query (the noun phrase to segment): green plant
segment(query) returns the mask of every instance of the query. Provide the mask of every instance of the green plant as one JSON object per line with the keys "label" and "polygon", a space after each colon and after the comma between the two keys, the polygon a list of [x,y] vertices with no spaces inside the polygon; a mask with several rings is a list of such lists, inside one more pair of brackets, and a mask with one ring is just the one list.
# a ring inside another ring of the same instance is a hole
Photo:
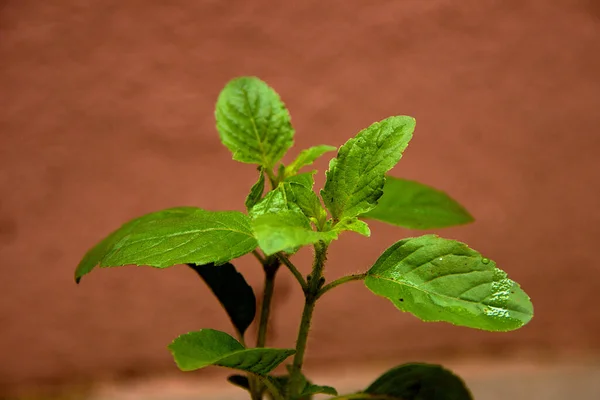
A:
{"label": "green plant", "polygon": [[[299,173],[301,169],[336,148],[322,145],[303,150],[289,166],[278,163],[292,145],[294,133],[287,110],[276,92],[258,78],[242,77],[229,82],[219,96],[216,107],[216,125],[221,139],[237,161],[258,165],[258,178],[246,199],[247,214],[236,211],[208,211],[193,207],[173,208],[146,215],[128,222],[87,252],[75,271],[76,282],[97,266],[147,265],[160,268],[186,263],[199,274],[224,306],[237,333],[237,339],[223,332],[207,329],[181,335],[168,346],[179,368],[185,371],[216,365],[244,371],[247,375],[233,375],[228,380],[247,390],[253,400],[261,399],[266,395],[273,399],[308,399],[319,393],[333,396],[337,399],[468,399],[472,397],[459,378],[440,366],[414,363],[401,365],[385,373],[361,393],[339,396],[334,388],[313,384],[301,373],[314,306],[324,294],[345,282],[360,280],[375,294],[388,298],[398,308],[426,321],[443,321],[458,325],[491,331],[510,331],[525,325],[533,317],[533,307],[526,293],[489,259],[462,243],[432,235],[404,239],[389,247],[366,272],[326,282],[324,274],[328,246],[345,230],[369,236],[371,231],[364,220],[373,219],[408,228],[429,229],[464,224],[473,220],[466,210],[444,193],[419,183],[385,176],[400,159],[413,134],[415,119],[405,116],[394,116],[373,124],[345,143],[330,162],[320,200],[313,190],[315,171]],[[305,301],[295,349],[278,349],[265,347],[275,276],[282,265],[289,269],[303,290]],[[265,275],[264,294],[259,316],[256,348],[247,346],[243,335],[255,318],[256,302],[253,290],[229,261],[252,252],[263,268]],[[310,274],[305,278],[289,258],[307,244],[314,247],[314,260]],[[293,360],[284,375],[271,375],[273,369],[293,355]],[[270,182],[270,189],[265,194],[265,180]]]}

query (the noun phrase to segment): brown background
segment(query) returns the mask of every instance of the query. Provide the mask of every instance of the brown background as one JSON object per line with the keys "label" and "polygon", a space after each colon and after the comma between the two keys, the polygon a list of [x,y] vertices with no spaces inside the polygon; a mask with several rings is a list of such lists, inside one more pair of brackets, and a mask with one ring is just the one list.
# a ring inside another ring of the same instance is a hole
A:
{"label": "brown background", "polygon": [[[600,313],[598,306],[600,204],[598,198],[600,135],[600,3],[595,0],[519,0],[289,1],[8,1],[0,2],[0,294],[0,394],[24,385],[174,370],[166,345],[180,333],[204,327],[230,330],[226,316],[192,272],[181,266],[164,271],[134,267],[96,271],[77,287],[72,281],[73,269],[86,249],[125,220],[160,208],[193,204],[208,209],[243,209],[243,198],[256,176],[253,166],[233,162],[214,130],[213,109],[218,92],[231,77],[257,74],[275,87],[290,108],[298,135],[291,155],[315,143],[338,145],[372,122],[394,114],[413,115],[418,121],[415,137],[394,175],[416,179],[448,191],[471,211],[478,222],[465,227],[439,231],[442,235],[463,240],[497,262],[532,296],[537,312],[531,324],[512,334],[495,334],[438,324],[423,324],[354,283],[326,296],[317,310],[309,348],[309,364],[384,359],[399,360],[525,354],[532,358],[565,357],[583,353],[596,357],[600,348]],[[366,269],[389,244],[414,233],[372,222],[372,239],[347,234],[332,248],[327,274],[331,278]],[[280,273],[271,345],[292,346],[301,306],[300,295],[288,273]],[[262,279],[253,259],[246,257],[237,264],[259,291]],[[306,267],[308,252],[296,258]],[[316,165],[324,170],[327,159]]]}

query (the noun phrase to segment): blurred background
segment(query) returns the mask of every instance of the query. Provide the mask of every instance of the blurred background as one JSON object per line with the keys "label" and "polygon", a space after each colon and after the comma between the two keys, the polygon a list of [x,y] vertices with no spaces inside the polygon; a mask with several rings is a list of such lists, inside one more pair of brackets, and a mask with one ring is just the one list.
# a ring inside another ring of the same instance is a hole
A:
{"label": "blurred background", "polygon": [[[166,270],[129,267],[95,271],[78,286],[73,283],[73,270],[86,250],[127,219],[167,207],[191,205],[213,210],[244,210],[243,199],[256,178],[255,167],[235,162],[216,134],[213,112],[217,95],[228,80],[239,75],[259,75],[279,92],[292,114],[297,143],[285,160],[290,161],[301,149],[318,144],[339,145],[373,122],[398,113],[418,119],[414,138],[392,175],[418,180],[448,192],[476,216],[475,224],[437,231],[440,235],[466,242],[496,262],[533,297],[536,313],[532,323],[513,333],[489,333],[438,323],[423,323],[372,294],[359,283],[350,283],[325,296],[318,306],[309,343],[307,367],[315,382],[350,390],[362,389],[385,369],[407,361],[442,362],[462,374],[478,399],[597,399],[600,392],[600,330],[598,241],[600,237],[599,166],[600,134],[600,2],[596,0],[506,0],[298,1],[2,0],[0,8],[0,399],[243,399],[245,394],[221,381],[228,372],[215,369],[180,374],[165,346],[181,333],[206,327],[232,331],[225,313],[194,272],[180,265]],[[404,237],[423,233],[372,223],[371,239],[348,233],[331,247],[328,279],[366,270],[389,245]],[[269,345],[293,346],[302,306],[301,292],[285,269],[278,275]],[[244,257],[235,263],[260,294],[263,275],[252,257]],[[295,261],[307,274],[311,251],[298,254]],[[317,162],[319,187],[329,159]]]}

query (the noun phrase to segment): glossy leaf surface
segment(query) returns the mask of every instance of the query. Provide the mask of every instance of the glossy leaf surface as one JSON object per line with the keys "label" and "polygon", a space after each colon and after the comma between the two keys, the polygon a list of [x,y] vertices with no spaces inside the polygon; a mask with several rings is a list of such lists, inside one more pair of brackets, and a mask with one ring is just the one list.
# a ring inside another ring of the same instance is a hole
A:
{"label": "glossy leaf surface", "polygon": [[533,307],[529,298],[517,283],[507,278],[506,273],[496,267],[496,262],[483,257],[463,243],[441,238],[435,235],[426,235],[416,238],[410,238],[397,242],[384,252],[367,274],[365,284],[371,291],[392,301],[397,308],[411,313],[425,321],[445,321],[453,324],[492,331],[507,331],[516,329],[529,322],[533,315]]}
{"label": "glossy leaf surface", "polygon": [[369,211],[374,208],[382,194],[386,174],[400,159],[412,136],[415,125],[415,118],[404,116],[397,116],[388,118],[380,122],[375,123],[358,133],[355,138],[348,140],[339,150],[336,158],[331,160],[324,189],[320,193],[334,219],[339,220],[345,217],[354,217]]}

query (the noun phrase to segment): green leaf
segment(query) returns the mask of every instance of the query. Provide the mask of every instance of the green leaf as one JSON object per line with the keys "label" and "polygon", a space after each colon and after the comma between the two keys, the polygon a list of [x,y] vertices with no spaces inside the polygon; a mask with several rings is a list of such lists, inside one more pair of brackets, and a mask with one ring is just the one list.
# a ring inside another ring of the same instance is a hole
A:
{"label": "green leaf", "polygon": [[193,264],[223,263],[256,249],[257,243],[252,234],[249,218],[240,212],[234,211],[213,212],[191,207],[179,207],[144,215],[125,224],[87,252],[75,271],[75,278],[78,282],[83,275],[87,274],[96,266],[104,267],[128,265],[146,265],[163,268],[178,264],[195,263]]}
{"label": "green leaf", "polygon": [[338,394],[337,390],[330,386],[324,386],[312,384],[309,382],[307,382],[300,395],[301,398],[312,396],[318,394],[324,394],[333,396],[337,396]]}
{"label": "green leaf", "polygon": [[209,329],[202,330],[181,335],[172,342],[168,347],[172,354],[178,367],[184,371],[191,371],[213,365],[226,367],[254,373],[260,375],[267,374],[296,351],[291,349],[255,348],[247,349],[230,335],[220,331]]}
{"label": "green leaf", "polygon": [[297,158],[285,168],[284,176],[289,177],[297,174],[299,170],[305,166],[311,165],[313,162],[324,154],[328,152],[335,151],[337,147],[326,145],[320,145],[311,147],[300,152]]}
{"label": "green leaf", "polygon": [[236,330],[243,336],[245,332],[254,319],[256,312],[256,299],[253,290],[247,283],[243,276],[239,273],[231,263],[227,263],[222,265],[217,266],[211,263],[203,265],[188,264],[192,269],[198,273],[218,299],[228,314]]}
{"label": "green leaf", "polygon": [[353,231],[367,237],[371,236],[370,235],[370,230],[368,226],[365,222],[360,220],[356,217],[348,218],[349,217],[342,219],[339,223],[335,225],[335,229],[341,232],[345,230]]}
{"label": "green leaf", "polygon": [[276,213],[283,211],[296,211],[300,212],[299,207],[288,199],[287,194],[280,185],[274,190],[268,192],[263,199],[256,204],[249,212],[250,217],[255,218],[263,214]]}
{"label": "green leaf", "polygon": [[286,179],[285,181],[281,183],[281,186],[285,192],[287,199],[297,205],[304,214],[309,218],[313,218],[317,221],[317,225],[321,226],[324,222],[327,216],[327,214],[314,190],[313,192],[314,180],[313,175],[315,171],[311,172],[312,173],[299,174]]}
{"label": "green leaf", "polygon": [[263,169],[259,167],[259,173],[260,173],[258,181],[252,186],[250,192],[245,201],[245,206],[249,212],[261,199],[264,191],[265,183],[265,179]]}
{"label": "green leaf", "polygon": [[[325,394],[335,396],[338,394],[335,388],[328,386],[324,386],[312,384],[301,372],[300,377],[301,381],[300,386],[300,395],[293,398],[300,400],[308,400],[312,399],[313,395],[320,394]],[[270,380],[279,391],[280,393],[285,394],[287,393],[288,385],[290,379],[290,375],[273,376],[269,376]],[[291,366],[287,365],[288,372],[290,373]]]}
{"label": "green leaf", "polygon": [[472,400],[472,396],[462,380],[451,372],[438,365],[411,363],[392,368],[370,385],[364,392],[365,398],[355,394],[351,399],[375,399],[384,397],[390,400]]}
{"label": "green leaf", "polygon": [[445,193],[423,184],[412,181],[388,176],[384,185],[383,194],[376,207],[361,217],[374,219],[410,229],[427,229],[440,228],[465,224],[473,221],[473,217],[459,204]]}
{"label": "green leaf", "polygon": [[397,308],[411,313],[425,321],[443,321],[462,326],[492,331],[507,331],[517,329],[530,321],[533,315],[533,307],[529,298],[517,283],[507,278],[506,273],[496,267],[495,262],[483,257],[463,243],[441,238],[435,235],[426,235],[415,238],[410,238],[397,242],[384,252],[368,272],[364,283],[371,291],[392,301]]}
{"label": "green leaf", "polygon": [[382,194],[386,174],[400,159],[412,136],[415,125],[414,118],[405,116],[389,117],[381,122],[375,123],[358,133],[356,137],[351,139],[339,149],[337,157],[331,160],[325,185],[320,194],[335,220],[340,220],[345,217],[353,217],[364,213],[374,208]]}
{"label": "green leaf", "polygon": [[312,230],[309,219],[303,214],[296,211],[280,211],[282,212],[259,215],[252,222],[253,231],[260,247],[266,255],[270,255],[280,251],[287,251],[301,246],[323,241],[329,242],[337,238],[338,233],[334,231],[324,232],[319,232]]}
{"label": "green leaf", "polygon": [[267,169],[272,169],[276,162],[280,160],[293,143],[294,131],[291,124],[291,119],[287,109],[277,93],[264,82],[255,77],[240,77],[229,82],[222,91],[219,96],[216,107],[216,118],[217,128],[222,142],[233,154],[233,159],[241,162],[261,165]]}

